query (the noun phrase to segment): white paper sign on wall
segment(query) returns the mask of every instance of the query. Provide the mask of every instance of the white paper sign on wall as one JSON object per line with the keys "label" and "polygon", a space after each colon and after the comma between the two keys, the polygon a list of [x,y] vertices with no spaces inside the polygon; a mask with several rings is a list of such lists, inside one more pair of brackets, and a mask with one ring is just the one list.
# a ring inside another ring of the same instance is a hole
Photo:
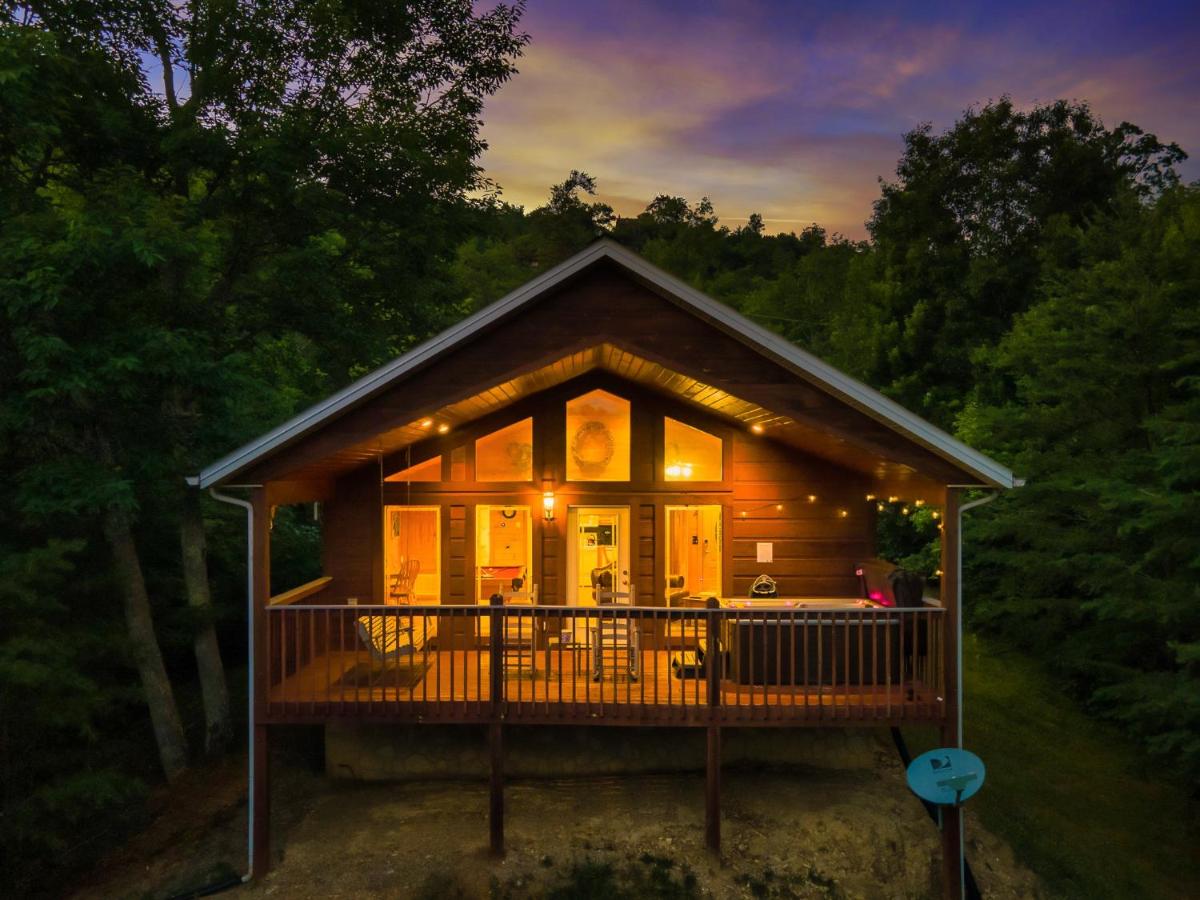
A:
{"label": "white paper sign on wall", "polygon": [[769,563],[773,562],[773,543],[769,542],[757,542],[757,563]]}

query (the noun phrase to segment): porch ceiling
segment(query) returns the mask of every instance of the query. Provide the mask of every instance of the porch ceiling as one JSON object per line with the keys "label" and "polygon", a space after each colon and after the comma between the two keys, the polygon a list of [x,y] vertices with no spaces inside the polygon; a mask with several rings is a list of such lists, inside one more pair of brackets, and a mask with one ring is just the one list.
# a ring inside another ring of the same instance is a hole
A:
{"label": "porch ceiling", "polygon": [[384,431],[372,439],[341,448],[289,476],[298,480],[325,480],[431,437],[435,426],[421,424],[427,421],[448,426],[451,431],[532,395],[597,369],[603,370],[640,385],[677,398],[749,428],[759,426],[763,435],[847,468],[864,473],[878,482],[881,490],[897,491],[909,488],[925,493],[940,489],[937,483],[915,471],[912,467],[886,458],[837,435],[779,414],[691,376],[685,375],[605,341],[520,373],[463,399],[435,408],[401,426]]}

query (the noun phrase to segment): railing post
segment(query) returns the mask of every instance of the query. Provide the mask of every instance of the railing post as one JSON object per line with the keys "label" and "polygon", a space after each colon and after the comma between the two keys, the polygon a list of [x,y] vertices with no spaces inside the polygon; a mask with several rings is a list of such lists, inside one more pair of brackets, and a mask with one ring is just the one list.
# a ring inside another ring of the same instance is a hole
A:
{"label": "railing post", "polygon": [[723,658],[720,643],[719,600],[710,597],[706,602],[706,640],[705,671],[708,689],[708,715],[706,765],[706,845],[711,852],[719,855],[721,842],[720,823],[721,737],[718,721],[720,702],[720,683]]}
{"label": "railing post", "polygon": [[490,632],[489,643],[491,720],[489,725],[490,791],[489,823],[490,827],[490,851],[495,856],[504,856],[504,795],[503,772],[503,735],[502,724],[504,709],[503,641],[504,637],[503,598],[501,594],[492,594],[489,602]]}
{"label": "railing post", "polygon": [[720,682],[723,660],[720,645],[720,623],[718,612],[720,605],[718,599],[710,597],[706,601],[706,627],[705,634],[706,646],[705,671],[707,680],[709,715],[710,721],[715,721],[720,703]]}

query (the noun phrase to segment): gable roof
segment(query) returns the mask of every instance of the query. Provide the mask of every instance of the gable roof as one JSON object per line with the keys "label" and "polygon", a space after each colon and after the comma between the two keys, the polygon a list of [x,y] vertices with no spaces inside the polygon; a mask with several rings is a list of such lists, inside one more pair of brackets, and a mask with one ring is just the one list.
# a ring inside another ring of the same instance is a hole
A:
{"label": "gable roof", "polygon": [[799,377],[978,478],[981,484],[1010,489],[1024,484],[1010,470],[850,376],[668,274],[610,239],[602,239],[497,301],[213,463],[187,481],[200,489],[228,482],[249,467],[307,435],[467,341],[496,322],[506,318],[593,265],[608,259],[674,304],[701,318]]}

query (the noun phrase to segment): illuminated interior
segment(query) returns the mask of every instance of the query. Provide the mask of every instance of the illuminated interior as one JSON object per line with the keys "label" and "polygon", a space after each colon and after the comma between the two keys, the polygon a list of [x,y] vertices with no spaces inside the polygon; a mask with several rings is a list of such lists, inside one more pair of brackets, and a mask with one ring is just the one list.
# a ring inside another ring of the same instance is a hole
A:
{"label": "illuminated interior", "polygon": [[567,526],[571,538],[568,547],[568,571],[572,574],[568,586],[568,603],[574,605],[597,605],[597,594],[602,591],[630,592],[629,561],[629,506],[614,507],[570,507]]}
{"label": "illuminated interior", "polygon": [[384,507],[384,550],[385,602],[391,604],[415,603],[428,604],[440,602],[440,511],[438,507],[388,506]]}
{"label": "illuminated interior", "polygon": [[630,476],[630,402],[602,390],[594,390],[566,403],[566,440],[567,446],[566,473],[568,481],[628,481]]}
{"label": "illuminated interior", "polygon": [[441,480],[441,455],[414,465],[386,477],[384,481],[393,482],[436,482]]}
{"label": "illuminated interior", "polygon": [[476,509],[476,549],[475,553],[477,602],[487,604],[492,594],[516,590],[528,590],[531,584],[532,536],[532,522],[530,506],[516,506],[478,505]]}
{"label": "illuminated interior", "polygon": [[666,481],[722,481],[722,440],[714,435],[666,416],[664,420],[664,476]]}
{"label": "illuminated interior", "polygon": [[720,505],[666,506],[666,527],[668,594],[685,593],[692,596],[710,594],[716,596],[722,595],[722,508]]}
{"label": "illuminated interior", "polygon": [[533,418],[527,418],[478,439],[475,446],[476,480],[483,482],[527,482],[533,479]]}

